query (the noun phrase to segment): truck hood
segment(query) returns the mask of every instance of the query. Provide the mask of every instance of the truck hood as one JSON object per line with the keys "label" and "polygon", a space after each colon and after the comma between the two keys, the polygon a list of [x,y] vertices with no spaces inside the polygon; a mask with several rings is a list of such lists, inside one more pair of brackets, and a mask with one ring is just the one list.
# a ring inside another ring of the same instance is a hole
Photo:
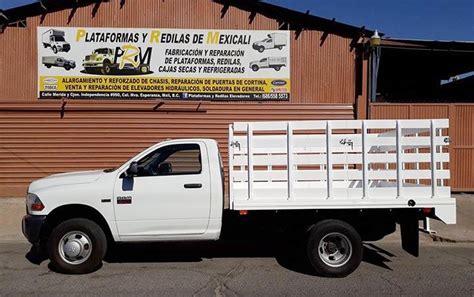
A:
{"label": "truck hood", "polygon": [[101,176],[105,174],[102,170],[96,170],[92,171],[83,171],[64,173],[52,175],[35,181],[31,183],[28,190],[31,194],[42,189],[59,186],[78,184],[90,183],[94,182],[100,178]]}

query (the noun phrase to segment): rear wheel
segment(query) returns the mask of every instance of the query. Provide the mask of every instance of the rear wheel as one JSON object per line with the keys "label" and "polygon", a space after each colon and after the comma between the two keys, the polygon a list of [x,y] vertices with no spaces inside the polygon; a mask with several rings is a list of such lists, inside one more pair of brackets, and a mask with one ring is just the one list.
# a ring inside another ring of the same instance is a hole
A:
{"label": "rear wheel", "polygon": [[73,274],[82,274],[91,272],[98,268],[104,258],[107,248],[107,239],[101,227],[91,220],[81,218],[77,218],[64,221],[53,229],[50,236],[48,244],[48,253],[52,264],[58,272]]}
{"label": "rear wheel", "polygon": [[307,251],[310,262],[317,273],[323,276],[332,277],[343,277],[348,275],[354,271],[359,266],[362,259],[363,248],[361,238],[359,234],[351,225],[339,220],[325,220],[316,224],[310,231],[307,247]]}
{"label": "rear wheel", "polygon": [[277,71],[279,71],[281,68],[281,66],[276,66],[273,68]]}
{"label": "rear wheel", "polygon": [[147,65],[141,65],[139,69],[139,72],[143,74],[145,74],[149,72],[149,66]]}

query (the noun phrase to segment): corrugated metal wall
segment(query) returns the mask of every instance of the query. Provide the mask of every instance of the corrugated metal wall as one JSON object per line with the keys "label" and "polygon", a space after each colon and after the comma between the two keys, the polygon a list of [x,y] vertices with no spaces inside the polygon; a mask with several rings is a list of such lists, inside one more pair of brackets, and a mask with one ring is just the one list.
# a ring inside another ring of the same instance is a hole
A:
{"label": "corrugated metal wall", "polygon": [[[120,1],[102,2],[94,18],[91,17],[93,6],[79,8],[70,19],[71,9],[45,15],[43,22],[40,17],[28,18],[28,28],[7,28],[0,38],[0,100],[10,99],[37,100],[37,61],[36,26],[108,27],[167,28],[237,29],[261,29],[278,30],[278,21],[257,14],[253,21],[249,24],[249,13],[231,6],[221,18],[222,5],[206,0],[176,0],[158,1],[148,0],[146,1],[126,1],[124,7],[120,10]],[[354,103],[355,93],[355,51],[350,48],[351,39],[330,34],[320,46],[323,32],[307,30],[301,33],[297,39],[294,31],[291,40],[291,95],[293,103]]]}
{"label": "corrugated metal wall", "polygon": [[448,118],[450,121],[450,128],[448,132],[450,137],[450,154],[451,186],[453,191],[474,191],[474,104],[404,104],[382,103],[375,103],[370,105],[370,110],[369,114],[371,119],[415,119],[438,118]]}
{"label": "corrugated metal wall", "polygon": [[61,113],[61,103],[55,102],[46,104],[22,103],[0,103],[0,190],[2,196],[24,195],[28,183],[35,179],[57,172],[113,167],[119,165],[148,146],[168,138],[212,138],[217,140],[227,169],[227,146],[228,124],[234,121],[281,120],[340,119],[352,119],[354,115],[352,105],[291,104],[288,103],[267,105],[255,103],[251,104],[205,103],[167,103],[154,110],[156,103],[150,102],[133,103],[129,104],[113,102],[107,103],[99,103],[93,107],[88,103],[75,101],[66,104],[65,111]]}
{"label": "corrugated metal wall", "polygon": [[351,40],[340,36],[331,35],[321,44],[322,31],[304,31],[297,37],[292,31],[291,52],[291,102],[230,102],[226,103],[198,102],[168,102],[156,109],[158,101],[68,101],[62,110],[61,101],[37,100],[37,67],[36,26],[190,28],[213,29],[278,29],[277,21],[257,14],[251,23],[249,13],[232,7],[222,14],[222,5],[205,0],[171,0],[161,1],[147,0],[143,1],[126,1],[121,9],[120,1],[102,2],[94,17],[93,6],[57,12],[40,17],[28,18],[28,28],[6,28],[0,39],[0,197],[24,195],[29,181],[58,172],[117,166],[149,145],[167,138],[204,137],[217,139],[226,160],[227,148],[227,125],[233,121],[264,120],[354,119],[355,85],[355,50],[350,48]]}

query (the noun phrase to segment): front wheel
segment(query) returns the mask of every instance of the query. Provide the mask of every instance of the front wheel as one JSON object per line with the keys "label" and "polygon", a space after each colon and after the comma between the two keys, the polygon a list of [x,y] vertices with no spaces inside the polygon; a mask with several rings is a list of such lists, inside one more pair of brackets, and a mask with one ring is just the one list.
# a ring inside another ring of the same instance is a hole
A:
{"label": "front wheel", "polygon": [[54,54],[57,54],[58,52],[57,48],[55,47],[57,46],[53,46],[52,51],[53,49]]}
{"label": "front wheel", "polygon": [[350,225],[345,222],[338,220],[325,220],[314,225],[310,232],[308,241],[307,250],[310,263],[317,273],[323,276],[332,277],[345,277],[354,271],[361,263],[363,252],[363,247],[361,238],[358,232]]}
{"label": "front wheel", "polygon": [[107,60],[103,62],[103,67],[102,65],[101,73],[105,75],[110,74],[112,72],[112,68],[110,62]]}
{"label": "front wheel", "polygon": [[62,222],[52,230],[48,244],[48,251],[49,257],[54,268],[59,272],[71,274],[82,274],[91,272],[98,268],[102,261],[106,253],[107,247],[107,240],[104,232],[101,227],[91,220],[80,218],[76,218]]}

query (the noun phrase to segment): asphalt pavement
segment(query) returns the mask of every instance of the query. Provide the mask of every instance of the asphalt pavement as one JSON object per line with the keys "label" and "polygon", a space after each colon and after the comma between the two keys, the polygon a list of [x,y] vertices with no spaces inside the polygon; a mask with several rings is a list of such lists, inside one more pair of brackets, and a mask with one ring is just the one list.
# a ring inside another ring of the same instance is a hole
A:
{"label": "asphalt pavement", "polygon": [[256,242],[155,244],[129,244],[118,249],[117,255],[95,272],[87,275],[62,275],[50,270],[47,259],[38,264],[31,263],[32,252],[28,243],[0,242],[0,296],[272,296],[353,296],[370,295],[383,296],[387,295],[428,296],[474,296],[474,244],[435,242],[423,237],[419,258],[410,256],[400,248],[399,242],[390,239],[373,243],[365,243],[364,258],[360,268],[346,278],[334,279],[315,276],[308,267],[291,255],[283,254],[278,247]]}
{"label": "asphalt pavement", "polygon": [[436,234],[420,233],[420,255],[417,259],[401,249],[398,231],[380,241],[365,243],[363,262],[357,270],[346,278],[334,279],[316,276],[306,262],[302,261],[290,244],[260,241],[164,243],[140,244],[128,244],[117,247],[115,253],[95,272],[85,275],[65,275],[57,273],[50,269],[49,260],[41,258],[24,239],[20,230],[20,220],[24,213],[24,199],[3,199],[0,214],[0,296],[195,296],[368,296],[404,295],[411,296],[474,296],[474,195],[456,195],[458,207],[458,225],[446,225],[433,221],[432,226]]}

